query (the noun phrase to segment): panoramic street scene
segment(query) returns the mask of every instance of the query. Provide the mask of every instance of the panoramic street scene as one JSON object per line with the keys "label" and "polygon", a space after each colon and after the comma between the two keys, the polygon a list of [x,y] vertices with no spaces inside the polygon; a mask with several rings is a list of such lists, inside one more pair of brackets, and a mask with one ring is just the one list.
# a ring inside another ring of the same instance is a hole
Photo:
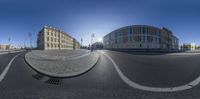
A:
{"label": "panoramic street scene", "polygon": [[81,0],[20,0],[16,1],[12,0],[0,0],[0,65],[0,99],[200,99],[200,28],[200,15],[199,11],[200,7],[200,2],[193,0],[184,1],[174,0]]}

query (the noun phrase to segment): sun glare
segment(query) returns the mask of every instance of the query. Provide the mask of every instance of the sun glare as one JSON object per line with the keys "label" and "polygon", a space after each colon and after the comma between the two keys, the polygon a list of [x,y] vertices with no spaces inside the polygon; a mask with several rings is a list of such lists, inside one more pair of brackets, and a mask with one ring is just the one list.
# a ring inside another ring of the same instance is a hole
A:
{"label": "sun glare", "polygon": [[97,41],[99,42],[102,42],[102,39],[100,38],[99,37]]}

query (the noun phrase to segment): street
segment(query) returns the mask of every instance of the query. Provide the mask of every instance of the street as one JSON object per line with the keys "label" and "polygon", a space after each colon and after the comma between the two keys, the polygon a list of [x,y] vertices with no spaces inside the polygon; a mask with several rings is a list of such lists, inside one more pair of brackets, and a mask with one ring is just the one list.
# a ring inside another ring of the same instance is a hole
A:
{"label": "street", "polygon": [[9,55],[5,54],[0,55],[0,61],[1,59],[0,64],[0,73],[2,73],[2,72],[10,61],[14,56],[18,54],[19,53],[10,53]]}
{"label": "street", "polygon": [[[30,67],[24,60],[24,56],[26,52],[21,52],[21,54],[15,58],[10,67],[8,71],[3,79],[0,83],[0,98],[5,99],[15,98],[38,99],[39,97],[48,98],[56,98],[60,99],[65,98],[79,98],[83,99],[92,98],[127,98],[131,99],[138,98],[146,99],[165,98],[170,99],[175,97],[181,99],[185,98],[198,99],[200,91],[200,85],[193,86],[186,90],[171,92],[157,92],[141,90],[133,87],[127,84],[121,76],[119,70],[123,73],[125,77],[129,79],[133,82],[144,86],[164,88],[173,87],[184,85],[189,83],[197,78],[200,74],[200,61],[197,60],[200,58],[199,54],[191,55],[136,55],[119,52],[101,50],[97,52],[100,54],[100,58],[94,68],[84,74],[77,77],[61,79],[57,78],[50,78],[39,74],[30,68]],[[19,53],[13,54],[7,54],[2,57],[12,57],[10,58],[2,58],[0,61],[1,63],[6,62],[0,66],[4,66],[9,63],[8,60],[10,60]],[[113,64],[114,61],[119,68],[118,72]],[[110,58],[113,60],[111,62]]]}

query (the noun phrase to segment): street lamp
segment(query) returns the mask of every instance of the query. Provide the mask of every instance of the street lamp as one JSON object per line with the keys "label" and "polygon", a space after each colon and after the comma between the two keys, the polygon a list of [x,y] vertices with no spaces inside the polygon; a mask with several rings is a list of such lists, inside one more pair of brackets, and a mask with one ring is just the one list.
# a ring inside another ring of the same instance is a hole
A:
{"label": "street lamp", "polygon": [[81,39],[81,49],[83,47],[82,43],[83,41],[82,37]]}
{"label": "street lamp", "polygon": [[10,53],[11,42],[10,44],[11,38],[9,36],[8,41],[8,50]]}
{"label": "street lamp", "polygon": [[95,37],[94,32],[91,36],[91,51],[93,51],[93,44],[92,46],[93,42],[93,38]]}
{"label": "street lamp", "polygon": [[32,35],[29,31],[30,43],[30,50],[32,50]]}

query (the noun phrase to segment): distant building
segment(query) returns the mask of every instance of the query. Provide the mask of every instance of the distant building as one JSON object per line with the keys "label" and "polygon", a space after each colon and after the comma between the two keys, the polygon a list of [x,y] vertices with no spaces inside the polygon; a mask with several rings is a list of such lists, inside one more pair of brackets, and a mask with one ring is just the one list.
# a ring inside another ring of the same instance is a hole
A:
{"label": "distant building", "polygon": [[80,43],[75,39],[73,39],[73,49],[80,49]]}
{"label": "distant building", "polygon": [[103,49],[103,43],[101,42],[96,42],[92,44],[93,49]]}
{"label": "distant building", "polygon": [[107,49],[159,49],[168,50],[175,49],[179,49],[179,39],[173,35],[173,33],[168,29],[164,27],[160,29],[160,28],[155,27],[146,25],[131,25],[133,26],[129,26],[123,27],[113,31],[105,36],[104,36],[103,40],[104,48]]}
{"label": "distant building", "polygon": [[195,43],[184,43],[182,47],[182,49],[187,50],[195,50],[196,46]]}
{"label": "distant building", "polygon": [[10,49],[10,45],[0,45],[0,50],[6,50]]}
{"label": "distant building", "polygon": [[37,44],[38,49],[45,50],[56,50],[61,49],[59,50],[64,49],[70,49],[70,50],[74,49],[74,38],[69,35],[66,33],[58,29],[51,27],[45,26],[39,31],[38,35]]}
{"label": "distant building", "polygon": [[200,49],[200,45],[197,45],[197,43],[195,49],[199,49],[198,50]]}
{"label": "distant building", "polygon": [[179,39],[173,35],[172,40],[172,49],[179,49]]}

